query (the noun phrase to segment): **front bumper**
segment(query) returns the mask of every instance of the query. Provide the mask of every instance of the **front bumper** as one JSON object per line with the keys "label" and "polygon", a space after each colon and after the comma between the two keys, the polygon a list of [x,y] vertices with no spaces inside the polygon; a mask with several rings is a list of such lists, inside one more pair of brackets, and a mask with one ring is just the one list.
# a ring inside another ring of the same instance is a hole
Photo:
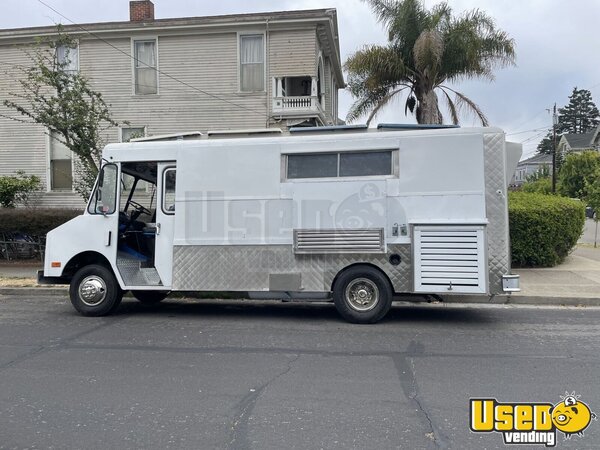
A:
{"label": "front bumper", "polygon": [[37,275],[37,283],[43,285],[66,285],[70,284],[70,279],[65,277],[48,277],[44,276],[44,270],[38,270]]}

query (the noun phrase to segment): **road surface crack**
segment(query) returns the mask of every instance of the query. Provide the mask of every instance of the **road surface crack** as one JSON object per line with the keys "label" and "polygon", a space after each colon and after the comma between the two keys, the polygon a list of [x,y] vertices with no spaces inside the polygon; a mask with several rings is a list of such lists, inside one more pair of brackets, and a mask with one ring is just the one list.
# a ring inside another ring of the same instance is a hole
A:
{"label": "road surface crack", "polygon": [[302,356],[298,353],[294,358],[288,361],[287,366],[284,370],[276,374],[260,386],[251,390],[236,406],[236,413],[232,422],[230,434],[231,438],[227,448],[231,449],[247,449],[252,448],[248,439],[248,422],[256,403],[261,395],[267,387],[277,380],[290,372],[294,363]]}
{"label": "road surface crack", "polygon": [[424,425],[427,430],[424,434],[427,438],[431,439],[436,447],[443,449],[448,448],[447,441],[439,432],[436,428],[432,419],[423,404],[419,396],[419,392],[414,361],[413,357],[405,357],[397,354],[393,359],[398,373],[403,391],[407,399],[412,402],[416,409],[424,419]]}

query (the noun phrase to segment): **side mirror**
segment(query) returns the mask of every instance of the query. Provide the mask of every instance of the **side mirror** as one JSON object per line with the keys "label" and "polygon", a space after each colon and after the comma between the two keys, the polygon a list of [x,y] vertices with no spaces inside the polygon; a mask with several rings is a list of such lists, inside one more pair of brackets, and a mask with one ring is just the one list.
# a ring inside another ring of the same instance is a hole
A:
{"label": "side mirror", "polygon": [[104,171],[102,168],[99,174],[98,185],[100,187],[104,186],[103,185],[104,177]]}

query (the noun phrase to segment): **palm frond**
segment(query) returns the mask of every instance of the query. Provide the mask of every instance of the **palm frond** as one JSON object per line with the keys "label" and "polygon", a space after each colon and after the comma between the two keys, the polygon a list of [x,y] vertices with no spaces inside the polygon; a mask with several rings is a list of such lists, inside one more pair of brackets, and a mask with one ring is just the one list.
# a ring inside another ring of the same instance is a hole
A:
{"label": "palm frond", "polygon": [[381,74],[392,75],[396,78],[400,78],[411,75],[409,67],[392,46],[387,46],[371,45],[365,46],[347,59],[344,65],[344,70],[357,74],[363,74],[375,70]]}
{"label": "palm frond", "polygon": [[397,3],[397,1],[393,0],[364,0],[371,8],[377,19],[381,23],[386,26],[394,19]]}
{"label": "palm frond", "polygon": [[460,121],[459,120],[458,110],[457,110],[456,106],[449,95],[444,89],[440,89],[444,94],[445,95],[446,103],[448,107],[453,125],[458,125]]}
{"label": "palm frond", "polygon": [[459,79],[482,78],[492,81],[494,78],[493,69],[515,65],[515,54],[514,41],[504,32],[495,28],[494,20],[481,11],[475,10],[466,13],[460,17],[452,19],[442,31],[446,45],[442,72],[445,74],[445,78],[454,81]]}
{"label": "palm frond", "polygon": [[455,97],[455,103],[458,109],[465,109],[467,113],[471,113],[477,116],[481,122],[483,126],[488,126],[489,123],[485,115],[478,105],[476,104],[470,99],[463,94],[453,89],[446,86],[439,86],[443,90],[448,90],[454,93]]}
{"label": "palm frond", "polygon": [[452,11],[450,6],[446,2],[442,2],[433,6],[430,11],[430,20],[429,29],[438,29],[441,25],[446,23],[451,20],[452,16]]}
{"label": "palm frond", "polygon": [[424,7],[421,0],[403,0],[396,2],[393,19],[387,23],[388,38],[389,42],[397,48],[404,59],[408,60],[413,58],[412,51],[415,43],[423,31],[429,29],[431,20],[429,13]]}
{"label": "palm frond", "polygon": [[367,114],[375,108],[376,108],[380,101],[387,95],[388,91],[386,90],[377,92],[367,93],[356,100],[350,107],[346,117],[346,122],[353,122]]}
{"label": "palm frond", "polygon": [[384,107],[398,94],[404,90],[408,88],[408,86],[406,86],[396,89],[390,92],[378,102],[378,103],[373,109],[369,115],[366,122],[367,125],[370,125],[371,122],[377,115],[381,110]]}

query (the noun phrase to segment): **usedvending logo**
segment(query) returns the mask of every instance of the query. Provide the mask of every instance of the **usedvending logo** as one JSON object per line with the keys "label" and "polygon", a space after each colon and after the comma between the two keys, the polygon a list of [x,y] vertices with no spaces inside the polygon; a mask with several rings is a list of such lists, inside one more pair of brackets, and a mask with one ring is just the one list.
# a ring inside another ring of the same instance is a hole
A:
{"label": "usedvending logo", "polygon": [[493,398],[485,399],[470,399],[470,428],[473,433],[501,433],[505,444],[538,444],[553,448],[556,444],[557,431],[563,433],[565,439],[570,439],[575,434],[582,438],[591,421],[597,419],[596,414],[592,412],[587,404],[580,400],[580,395],[566,392],[564,396],[560,396],[561,401],[555,404],[526,402],[522,403],[502,403]]}

